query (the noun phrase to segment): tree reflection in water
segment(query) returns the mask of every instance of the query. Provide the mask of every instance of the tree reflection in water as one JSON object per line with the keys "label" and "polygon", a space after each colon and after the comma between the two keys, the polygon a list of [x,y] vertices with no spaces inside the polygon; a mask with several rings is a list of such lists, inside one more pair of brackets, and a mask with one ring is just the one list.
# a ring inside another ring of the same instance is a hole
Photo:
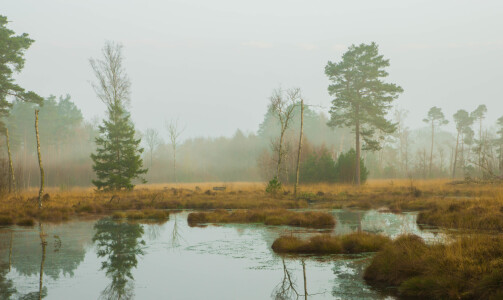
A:
{"label": "tree reflection in water", "polygon": [[172,248],[176,248],[180,246],[181,242],[182,241],[183,241],[182,233],[177,221],[177,216],[175,213],[174,217],[173,230],[172,229],[171,240],[171,246]]}
{"label": "tree reflection in water", "polygon": [[6,277],[8,272],[9,272],[9,265],[5,263],[0,263],[0,299],[10,299],[10,297],[16,293],[16,289],[14,287],[13,282],[11,279],[7,279]]}
{"label": "tree reflection in water", "polygon": [[106,275],[112,280],[109,286],[106,287],[101,296],[102,299],[132,299],[134,295],[134,279],[131,270],[137,266],[137,256],[144,254],[142,247],[145,243],[141,238],[144,232],[143,227],[139,224],[119,223],[107,218],[99,221],[94,225],[95,233],[93,240],[96,244],[98,257],[107,259],[102,262],[101,269],[106,271]]}
{"label": "tree reflection in water", "polygon": [[[43,281],[44,269],[46,257],[46,248],[47,244],[46,237],[47,235],[44,230],[42,223],[39,222],[39,234],[41,247],[42,251],[41,252],[41,258],[39,276],[39,290],[36,292],[32,292],[23,295],[19,297],[19,300],[36,300],[36,299],[40,300],[44,298],[48,295],[48,291],[46,287],[43,286]],[[9,299],[8,297],[4,299]]]}
{"label": "tree reflection in water", "polygon": [[281,282],[276,286],[272,293],[272,297],[276,300],[282,300],[299,299],[302,297],[306,300],[308,296],[307,287],[306,271],[305,262],[302,258],[301,263],[303,271],[304,289],[304,294],[298,293],[296,285],[296,279],[292,276],[291,272],[287,267],[284,258],[282,258],[283,270],[283,278]]}

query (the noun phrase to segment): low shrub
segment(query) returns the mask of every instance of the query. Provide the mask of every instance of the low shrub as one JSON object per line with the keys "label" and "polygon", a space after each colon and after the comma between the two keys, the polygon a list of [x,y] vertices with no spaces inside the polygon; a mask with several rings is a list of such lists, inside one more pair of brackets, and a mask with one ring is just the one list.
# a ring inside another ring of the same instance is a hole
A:
{"label": "low shrub", "polygon": [[271,180],[270,180],[266,188],[266,192],[273,195],[277,195],[281,189],[282,187],[282,185],[278,178],[276,176]]}

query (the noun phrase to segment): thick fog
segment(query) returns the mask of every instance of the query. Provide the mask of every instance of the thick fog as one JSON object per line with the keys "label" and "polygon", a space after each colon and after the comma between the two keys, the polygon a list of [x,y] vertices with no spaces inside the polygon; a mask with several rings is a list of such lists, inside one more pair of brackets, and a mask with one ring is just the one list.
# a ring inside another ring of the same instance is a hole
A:
{"label": "thick fog", "polygon": [[[132,116],[138,129],[156,128],[163,132],[165,120],[178,117],[186,126],[184,138],[200,136],[232,136],[237,127],[247,132],[256,132],[267,110],[268,98],[274,88],[300,86],[308,103],[319,105],[318,110],[328,111],[331,100],[327,92],[328,81],[323,71],[327,61],[338,61],[349,44],[375,41],[380,47],[380,52],[390,59],[390,81],[401,85],[405,91],[395,104],[410,111],[407,123],[412,128],[426,126],[422,121],[431,106],[440,106],[448,119],[460,108],[472,111],[480,103],[486,104],[489,110],[486,122],[492,125],[503,112],[501,85],[503,81],[503,20],[503,1],[291,1],[246,1],[218,0],[214,1],[116,0],[99,1],[51,0],[2,0],[1,15],[6,15],[11,22],[8,26],[18,33],[26,32],[36,41],[27,53],[25,69],[17,76],[19,84],[44,96],[70,94],[86,119],[104,115],[105,107],[97,98],[89,82],[94,78],[87,59],[98,56],[106,39],[124,44],[125,65],[132,82]],[[448,128],[455,131],[451,121]]]}

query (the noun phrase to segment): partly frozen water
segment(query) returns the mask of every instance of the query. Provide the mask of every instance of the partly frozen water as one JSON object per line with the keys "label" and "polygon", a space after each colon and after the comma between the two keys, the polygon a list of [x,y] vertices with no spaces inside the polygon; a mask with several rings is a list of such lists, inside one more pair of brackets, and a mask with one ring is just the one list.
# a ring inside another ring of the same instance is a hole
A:
{"label": "partly frozen water", "polygon": [[[306,289],[309,299],[391,299],[365,284],[362,274],[372,255],[282,258],[271,251],[271,243],[282,234],[308,236],[319,231],[284,226],[244,225],[211,225],[204,227],[189,227],[186,222],[188,211],[170,215],[170,221],[163,224],[147,224],[115,222],[107,218],[100,220],[75,221],[61,224],[44,224],[30,228],[13,226],[0,228],[0,299],[39,299],[40,294],[45,299],[277,299],[305,299]],[[428,240],[440,239],[442,234],[421,230],[417,227],[415,214],[397,214],[363,211],[333,210],[338,223],[331,234],[345,234],[358,230],[385,234],[394,237],[403,233],[415,233]],[[45,233],[43,247],[40,235],[41,230]]]}

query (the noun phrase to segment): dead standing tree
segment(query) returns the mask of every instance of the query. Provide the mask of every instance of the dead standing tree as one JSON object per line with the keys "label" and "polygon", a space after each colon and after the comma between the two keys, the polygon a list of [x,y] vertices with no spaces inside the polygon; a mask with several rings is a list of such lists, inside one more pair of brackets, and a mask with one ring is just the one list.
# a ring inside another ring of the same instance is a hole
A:
{"label": "dead standing tree", "polygon": [[278,143],[273,143],[273,151],[276,152],[277,157],[276,178],[279,178],[281,168],[281,164],[286,152],[283,146],[285,134],[290,125],[294,115],[294,110],[297,103],[301,97],[301,93],[299,88],[292,88],[285,91],[281,89],[274,90],[270,100],[269,109],[272,114],[278,119],[280,127],[280,134]]}
{"label": "dead standing tree", "polygon": [[15,185],[16,187],[15,180],[15,176],[13,168],[12,156],[11,153],[10,144],[9,133],[8,128],[5,129],[6,143],[8,155],[9,167],[9,189],[8,187],[9,193],[10,193],[16,190]]}
{"label": "dead standing tree", "polygon": [[170,122],[166,122],[166,128],[168,132],[168,137],[171,143],[171,145],[173,152],[173,166],[174,182],[177,182],[176,167],[176,153],[177,147],[179,143],[179,138],[185,129],[185,127],[182,128],[179,123],[177,118],[177,120],[176,121],[172,120]]}
{"label": "dead standing tree", "polygon": [[35,129],[36,135],[37,149],[38,159],[41,177],[40,187],[39,191],[38,200],[38,204],[39,210],[42,206],[42,198],[44,186],[44,172],[43,168],[42,161],[40,146],[39,129],[39,125],[38,127],[39,121],[38,117],[39,109],[35,110]]}
{"label": "dead standing tree", "polygon": [[149,128],[145,130],[144,139],[146,143],[149,150],[150,158],[150,168],[152,168],[153,160],[153,152],[157,146],[161,144],[161,139],[157,130],[155,129]]}
{"label": "dead standing tree", "polygon": [[296,179],[294,189],[294,195],[296,198],[297,194],[297,190],[299,182],[300,172],[300,162],[302,147],[303,132],[304,114],[304,102],[302,98],[301,99],[301,118],[300,133],[298,151],[296,166]]}

